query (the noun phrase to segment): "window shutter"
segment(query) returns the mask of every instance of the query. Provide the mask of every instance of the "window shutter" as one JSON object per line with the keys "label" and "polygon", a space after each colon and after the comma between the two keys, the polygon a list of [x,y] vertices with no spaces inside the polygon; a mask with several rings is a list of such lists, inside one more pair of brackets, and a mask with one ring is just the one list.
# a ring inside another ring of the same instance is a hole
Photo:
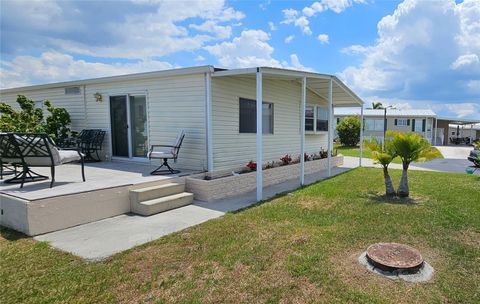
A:
{"label": "window shutter", "polygon": [[426,119],[423,119],[422,122],[422,132],[425,132],[426,126]]}
{"label": "window shutter", "polygon": [[407,119],[407,126],[410,126],[410,119]]}
{"label": "window shutter", "polygon": [[394,120],[394,125],[397,126],[397,119]]}
{"label": "window shutter", "polygon": [[412,119],[412,132],[416,131],[415,130],[415,119]]}

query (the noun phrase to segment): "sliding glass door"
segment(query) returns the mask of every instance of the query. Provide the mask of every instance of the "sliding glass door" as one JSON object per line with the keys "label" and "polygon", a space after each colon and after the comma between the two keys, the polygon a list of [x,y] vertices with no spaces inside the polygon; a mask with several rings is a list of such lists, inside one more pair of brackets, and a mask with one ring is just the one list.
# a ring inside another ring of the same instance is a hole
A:
{"label": "sliding glass door", "polygon": [[110,114],[112,138],[112,156],[126,158],[145,158],[148,150],[148,129],[146,103],[146,95],[120,95],[120,96],[110,96]]}

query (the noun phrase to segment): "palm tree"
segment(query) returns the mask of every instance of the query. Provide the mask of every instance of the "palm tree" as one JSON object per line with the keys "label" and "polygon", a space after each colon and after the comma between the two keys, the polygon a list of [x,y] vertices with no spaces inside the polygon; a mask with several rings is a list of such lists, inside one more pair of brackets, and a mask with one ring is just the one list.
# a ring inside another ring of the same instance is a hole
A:
{"label": "palm tree", "polygon": [[384,175],[386,196],[392,197],[396,195],[396,193],[390,176],[388,170],[389,165],[396,156],[395,151],[394,153],[391,137],[386,137],[384,146],[382,150],[382,143],[374,138],[370,140],[365,140],[365,145],[371,150],[374,161],[382,166]]}
{"label": "palm tree", "polygon": [[434,151],[430,143],[424,138],[418,134],[414,133],[403,133],[395,131],[390,131],[386,133],[392,137],[391,143],[394,153],[400,157],[402,161],[402,166],[403,170],[401,180],[398,188],[397,195],[400,197],[409,197],[408,173],[408,169],[411,162],[416,161],[425,161],[434,158]]}
{"label": "palm tree", "polygon": [[372,102],[372,109],[382,109],[384,108],[382,103],[380,102]]}

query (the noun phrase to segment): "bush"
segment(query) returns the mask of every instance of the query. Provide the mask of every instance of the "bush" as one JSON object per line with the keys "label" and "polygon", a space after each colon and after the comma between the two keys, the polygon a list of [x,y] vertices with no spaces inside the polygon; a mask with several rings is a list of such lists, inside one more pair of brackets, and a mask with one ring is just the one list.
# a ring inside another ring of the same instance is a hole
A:
{"label": "bush", "polygon": [[69,145],[68,139],[76,133],[72,132],[69,127],[71,120],[70,116],[67,110],[63,108],[55,108],[50,101],[46,100],[44,104],[50,115],[44,120],[43,110],[35,107],[35,102],[22,95],[18,95],[16,100],[21,109],[17,110],[5,103],[1,102],[0,105],[0,131],[5,132],[44,133],[46,133],[61,146]]}
{"label": "bush", "polygon": [[345,118],[338,124],[336,128],[338,135],[340,141],[343,146],[347,146],[351,147],[355,145],[356,147],[360,140],[360,120],[358,116],[351,116]]}

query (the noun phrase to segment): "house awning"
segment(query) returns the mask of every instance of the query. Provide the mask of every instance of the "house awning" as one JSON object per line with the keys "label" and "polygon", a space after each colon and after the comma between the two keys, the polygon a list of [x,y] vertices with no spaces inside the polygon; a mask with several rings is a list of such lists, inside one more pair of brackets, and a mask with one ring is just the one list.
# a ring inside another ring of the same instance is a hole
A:
{"label": "house awning", "polygon": [[334,107],[357,107],[362,106],[364,102],[349,88],[339,79],[333,75],[324,74],[302,71],[268,67],[258,67],[256,68],[252,68],[225,70],[216,70],[212,75],[212,77],[232,77],[232,76],[248,78],[255,78],[257,71],[261,71],[264,79],[275,79],[296,81],[300,84],[305,76],[307,80],[307,89],[308,89],[325,100],[328,100],[330,78],[333,83],[332,94]]}

